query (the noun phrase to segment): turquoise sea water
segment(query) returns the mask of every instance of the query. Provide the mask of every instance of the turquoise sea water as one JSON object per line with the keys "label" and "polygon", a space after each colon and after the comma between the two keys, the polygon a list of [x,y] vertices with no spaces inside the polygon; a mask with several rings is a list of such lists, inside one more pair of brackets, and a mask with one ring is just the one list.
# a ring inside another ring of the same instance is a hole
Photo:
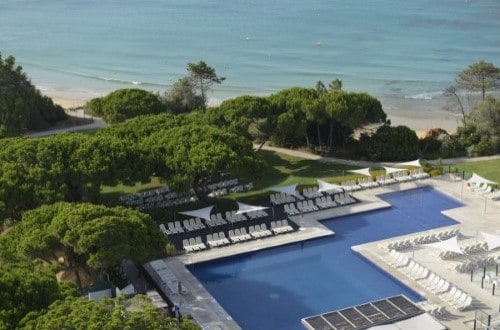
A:
{"label": "turquoise sea water", "polygon": [[136,86],[161,91],[185,74],[187,63],[203,60],[215,68],[218,74],[227,78],[223,84],[215,88],[211,96],[218,100],[243,94],[265,95],[293,86],[314,86],[318,79],[327,82],[339,77],[347,90],[366,91],[382,99],[397,102],[405,100],[431,101],[439,96],[441,90],[451,84],[458,72],[481,58],[500,66],[500,0],[426,0],[412,1],[390,0],[312,0],[308,1],[286,0],[267,1],[261,0],[151,0],[145,1],[123,0],[0,0],[0,52],[5,56],[13,54],[38,87],[50,95],[69,98],[86,99],[119,88]]}

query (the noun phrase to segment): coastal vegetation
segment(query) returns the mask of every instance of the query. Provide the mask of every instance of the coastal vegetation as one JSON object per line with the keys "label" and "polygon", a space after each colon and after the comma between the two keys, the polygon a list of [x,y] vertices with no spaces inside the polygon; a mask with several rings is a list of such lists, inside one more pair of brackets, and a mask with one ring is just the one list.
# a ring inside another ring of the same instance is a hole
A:
{"label": "coastal vegetation", "polygon": [[444,90],[443,95],[452,97],[452,103],[446,107],[446,108],[454,113],[457,108],[462,116],[462,122],[465,128],[467,127],[467,115],[470,111],[469,103],[474,107],[474,102],[470,99],[471,94],[479,90],[482,96],[481,100],[485,101],[487,91],[496,88],[500,81],[500,69],[493,64],[482,60],[472,64],[467,68],[460,72],[455,80],[455,84],[448,87]]}
{"label": "coastal vegetation", "polygon": [[59,300],[49,306],[46,311],[29,313],[22,321],[19,328],[28,330],[29,329],[49,330],[56,329],[73,329],[77,330],[96,329],[156,329],[179,330],[199,330],[200,328],[194,322],[184,318],[180,321],[174,318],[165,318],[161,311],[154,307],[150,301],[146,297],[139,295],[131,299],[127,300],[120,298],[114,299],[104,298],[97,301],[92,301],[82,297],[73,297],[63,300]]}
{"label": "coastal vegetation", "polygon": [[54,104],[51,98],[42,95],[39,90],[32,85],[28,77],[23,71],[21,66],[16,65],[14,57],[10,56],[3,59],[0,53],[0,138],[8,136],[12,136],[20,134],[24,130],[34,130],[47,128],[62,120],[66,119],[66,115],[62,107]]}
{"label": "coastal vegetation", "polygon": [[106,278],[117,284],[121,283],[116,271],[123,260],[131,260],[138,263],[144,262],[160,255],[166,243],[166,239],[158,230],[155,223],[148,215],[122,207],[109,208],[104,206],[85,203],[76,204],[64,202],[42,206],[24,213],[19,224],[2,236],[0,242],[2,259],[18,261],[33,261],[40,260],[48,264],[58,262],[65,270],[75,274],[76,284],[79,287],[89,286],[83,279],[90,279],[90,283],[95,283]]}
{"label": "coastal vegetation", "polygon": [[100,117],[107,123],[115,123],[122,122],[126,120],[140,115],[153,114],[157,114],[163,112],[163,106],[156,94],[140,89],[120,89],[110,93],[104,97],[91,99],[86,105],[86,109],[89,114]]}

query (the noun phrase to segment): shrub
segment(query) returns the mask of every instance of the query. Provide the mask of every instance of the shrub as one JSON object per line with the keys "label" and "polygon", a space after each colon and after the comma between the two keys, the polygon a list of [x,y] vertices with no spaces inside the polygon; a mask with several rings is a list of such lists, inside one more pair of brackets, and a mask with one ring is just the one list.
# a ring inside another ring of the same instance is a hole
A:
{"label": "shrub", "polygon": [[158,95],[141,89],[119,89],[102,98],[93,99],[87,103],[87,108],[88,112],[96,116],[100,116],[108,123],[115,123],[122,122],[128,119],[142,115],[162,113],[163,107]]}

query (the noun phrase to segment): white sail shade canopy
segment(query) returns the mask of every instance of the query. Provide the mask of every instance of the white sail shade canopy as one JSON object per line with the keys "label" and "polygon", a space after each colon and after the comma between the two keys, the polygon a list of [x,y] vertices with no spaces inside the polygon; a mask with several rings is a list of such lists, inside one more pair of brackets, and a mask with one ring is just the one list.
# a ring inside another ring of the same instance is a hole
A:
{"label": "white sail shade canopy", "polygon": [[407,162],[399,163],[398,162],[397,166],[409,166],[418,167],[422,167],[421,163],[420,165],[420,160],[418,159],[416,160]]}
{"label": "white sail shade canopy", "polygon": [[268,208],[269,207],[259,206],[255,206],[237,202],[238,206],[238,210],[236,213],[236,215],[242,214],[255,211],[263,210]]}
{"label": "white sail shade canopy", "polygon": [[198,217],[203,219],[207,221],[211,221],[210,215],[212,210],[214,206],[213,205],[207,207],[195,210],[179,212],[178,213],[185,215],[187,215],[193,217]]}
{"label": "white sail shade canopy", "polygon": [[490,251],[498,247],[500,247],[500,235],[490,234],[483,232],[481,232],[482,235],[486,241],[488,246],[488,250],[490,250]]}
{"label": "white sail shade canopy", "polygon": [[384,167],[384,168],[386,172],[386,174],[390,174],[392,173],[406,171],[405,169],[389,167]]}
{"label": "white sail shade canopy", "polygon": [[443,251],[449,251],[454,252],[459,254],[463,254],[463,253],[458,244],[457,236],[454,236],[446,240],[428,244],[422,244],[425,246],[431,247],[439,249]]}
{"label": "white sail shade canopy", "polygon": [[496,182],[492,181],[480,176],[475,173],[473,173],[473,175],[466,181],[469,183],[477,183],[493,184],[497,184]]}
{"label": "white sail shade canopy", "polygon": [[336,192],[343,192],[343,190],[342,186],[326,182],[319,179],[317,179],[318,185],[318,192],[325,192],[329,191]]}
{"label": "white sail shade canopy", "polygon": [[362,168],[364,169],[354,170],[349,170],[349,172],[360,174],[367,176],[371,176],[370,172],[370,168]]}
{"label": "white sail shade canopy", "polygon": [[297,184],[293,184],[288,186],[276,187],[268,188],[268,190],[279,192],[282,192],[290,195],[297,196],[297,194],[296,190]]}

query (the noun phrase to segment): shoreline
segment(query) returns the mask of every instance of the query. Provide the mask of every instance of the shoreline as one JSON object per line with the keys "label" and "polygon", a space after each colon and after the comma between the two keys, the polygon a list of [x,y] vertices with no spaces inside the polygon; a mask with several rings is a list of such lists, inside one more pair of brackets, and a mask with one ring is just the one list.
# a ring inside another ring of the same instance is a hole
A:
{"label": "shoreline", "polygon": [[[455,133],[460,123],[461,115],[443,110],[444,100],[436,99],[427,100],[398,98],[393,98],[378,98],[382,105],[384,111],[390,120],[392,126],[404,125],[415,131],[420,138],[429,130],[435,128],[440,128],[444,129],[449,133]],[[55,103],[60,105],[70,114],[74,112],[72,109],[82,107],[87,103],[85,102],[97,96],[91,95],[84,99],[81,94],[75,95],[60,95],[65,91],[60,91],[50,90],[42,93],[52,98]],[[232,96],[222,97],[216,91],[209,100],[209,106],[215,106],[221,103],[223,100],[236,97]]]}

